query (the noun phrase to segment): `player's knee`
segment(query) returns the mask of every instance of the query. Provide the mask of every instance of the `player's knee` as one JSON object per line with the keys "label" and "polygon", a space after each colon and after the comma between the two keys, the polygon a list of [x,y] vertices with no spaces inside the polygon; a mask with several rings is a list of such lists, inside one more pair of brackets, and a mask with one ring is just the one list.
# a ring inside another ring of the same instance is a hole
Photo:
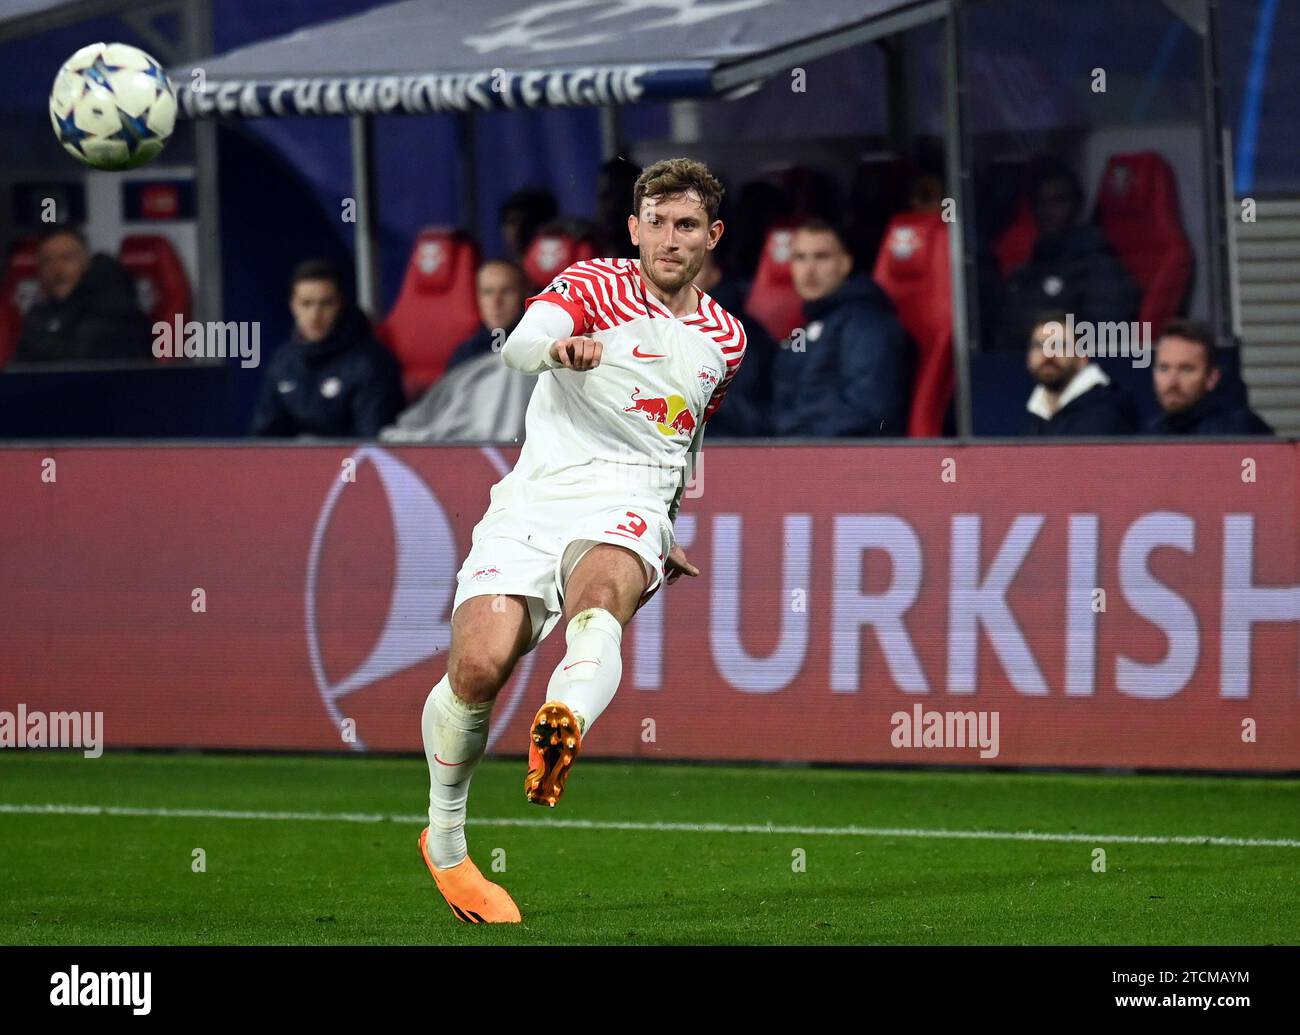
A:
{"label": "player's knee", "polygon": [[473,654],[455,658],[449,668],[449,677],[455,692],[465,700],[479,702],[494,699],[509,676],[509,666],[502,661],[480,654]]}
{"label": "player's knee", "polygon": [[581,613],[592,610],[604,611],[614,615],[618,614],[620,610],[620,595],[617,588],[612,584],[600,582],[591,584],[585,587],[580,597],[575,603],[573,614],[575,618]]}

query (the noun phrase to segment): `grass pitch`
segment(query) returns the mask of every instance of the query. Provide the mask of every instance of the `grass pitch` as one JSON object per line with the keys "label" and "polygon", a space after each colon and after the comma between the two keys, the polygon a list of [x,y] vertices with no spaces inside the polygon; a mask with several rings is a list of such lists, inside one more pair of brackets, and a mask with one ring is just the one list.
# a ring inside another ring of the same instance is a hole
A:
{"label": "grass pitch", "polygon": [[[525,917],[522,925],[465,926],[456,921],[434,887],[416,848],[427,784],[423,759],[111,753],[92,761],[74,753],[0,752],[0,944],[1296,944],[1300,939],[1300,780],[702,766],[579,761],[560,807],[545,811],[522,800],[523,761],[487,761],[474,777],[468,833],[471,853],[484,873],[510,890]],[[85,811],[42,811],[47,806],[87,806]],[[206,872],[194,872],[199,848]]]}

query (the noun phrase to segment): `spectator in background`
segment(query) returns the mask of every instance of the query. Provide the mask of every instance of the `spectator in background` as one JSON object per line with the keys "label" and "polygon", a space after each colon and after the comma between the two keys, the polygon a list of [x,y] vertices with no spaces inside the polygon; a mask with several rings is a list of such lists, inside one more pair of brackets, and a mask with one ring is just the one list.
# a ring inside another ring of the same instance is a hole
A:
{"label": "spectator in background", "polygon": [[631,243],[627,217],[632,214],[634,188],[642,168],[621,155],[602,163],[598,177],[596,199],[596,241],[600,257],[639,258],[639,249]]}
{"label": "spectator in background", "polygon": [[499,356],[501,347],[524,313],[525,279],[522,269],[512,263],[495,259],[481,265],[476,280],[478,308],[482,327],[454,351],[445,373],[420,399],[401,414],[394,425],[381,432],[383,442],[519,442],[523,439],[526,410],[536,378],[511,369]]}
{"label": "spectator in background", "polygon": [[91,254],[83,235],[71,228],[59,228],[44,235],[37,249],[37,273],[43,297],[32,305],[24,317],[14,359],[18,362],[121,360],[152,361],[152,334],[150,322],[139,306],[133,277],[119,262],[104,253]]}
{"label": "spectator in background", "polygon": [[529,245],[540,227],[556,218],[558,207],[554,195],[544,188],[524,188],[510,195],[503,203],[499,211],[500,231],[507,259],[521,266]]}
{"label": "spectator in background", "polygon": [[745,330],[747,342],[744,360],[729,387],[726,402],[709,421],[710,435],[736,437],[764,436],[770,434],[771,404],[771,369],[777,346],[763,325],[742,310],[750,288],[747,283],[728,275],[719,261],[716,249],[705,253],[704,264],[694,284],[740,321]]}
{"label": "spectator in background", "polygon": [[367,317],[346,298],[343,278],[335,267],[323,260],[307,260],[298,266],[291,277],[290,307],[296,326],[290,340],[273,354],[264,375],[250,434],[264,436],[374,437],[397,413],[403,402],[400,369],[393,355],[374,340]]}
{"label": "spectator in background", "polygon": [[1141,294],[1097,226],[1077,223],[1083,208],[1083,191],[1077,179],[1068,168],[1058,163],[1048,167],[1037,178],[1033,193],[1033,211],[1038,234],[1029,262],[1010,274],[995,339],[998,348],[1020,350],[1031,335],[1038,314],[1049,309],[1072,313],[1077,321],[1106,322],[1136,320]]}
{"label": "spectator in background", "polygon": [[384,429],[379,437],[386,442],[469,442],[520,443],[524,437],[526,412],[537,378],[512,369],[496,354],[485,354],[468,359],[446,373],[414,404],[400,415],[394,425]]}
{"label": "spectator in background", "polygon": [[1177,319],[1168,323],[1156,343],[1153,367],[1154,390],[1162,412],[1152,422],[1149,429],[1152,434],[1183,435],[1272,435],[1274,430],[1249,408],[1240,379],[1224,377],[1213,333],[1208,326],[1196,321]]}
{"label": "spectator in background", "polygon": [[1118,386],[1113,384],[1105,373],[1087,357],[1074,355],[1073,341],[1064,313],[1054,313],[1038,320],[1031,333],[1027,357],[1028,370],[1037,383],[1027,402],[1028,415],[1024,434],[1036,436],[1092,436],[1132,434],[1137,428],[1136,407],[1131,397]]}
{"label": "spectator in background", "polygon": [[908,201],[912,211],[934,214],[942,214],[945,197],[942,177],[935,173],[918,172],[909,180]]}
{"label": "spectator in background", "polygon": [[873,436],[905,434],[909,405],[909,358],[905,334],[885,293],[864,274],[852,274],[852,260],[842,233],[831,223],[814,218],[800,225],[792,240],[791,274],[796,291],[803,300],[804,323],[778,351],[772,370],[773,433],[779,436]]}
{"label": "spectator in background", "polygon": [[491,353],[499,353],[502,345],[523,314],[526,282],[522,269],[514,263],[506,260],[490,260],[480,266],[476,276],[476,297],[481,326],[472,336],[459,344],[448,361],[448,371],[464,361]]}

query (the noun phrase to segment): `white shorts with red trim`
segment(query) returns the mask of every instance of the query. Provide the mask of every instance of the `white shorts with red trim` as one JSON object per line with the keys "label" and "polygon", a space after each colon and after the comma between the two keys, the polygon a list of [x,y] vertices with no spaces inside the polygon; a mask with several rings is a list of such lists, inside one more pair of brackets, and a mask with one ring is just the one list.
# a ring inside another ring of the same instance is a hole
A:
{"label": "white shorts with red trim", "polygon": [[642,561],[647,581],[642,603],[656,591],[664,579],[664,562],[672,543],[672,526],[663,501],[642,496],[590,494],[559,498],[543,493],[525,492],[526,499],[514,499],[502,505],[494,503],[473,530],[471,549],[458,573],[453,611],[469,598],[484,595],[519,595],[527,598],[532,629],[529,652],[551,632],[563,613],[564,587],[580,560],[598,543],[608,543],[632,550]]}

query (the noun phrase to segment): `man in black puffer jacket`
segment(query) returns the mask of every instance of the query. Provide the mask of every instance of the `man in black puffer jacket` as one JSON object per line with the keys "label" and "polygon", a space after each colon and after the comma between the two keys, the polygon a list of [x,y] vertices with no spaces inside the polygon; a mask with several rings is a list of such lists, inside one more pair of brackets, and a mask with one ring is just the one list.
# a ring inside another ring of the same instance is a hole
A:
{"label": "man in black puffer jacket", "polygon": [[908,415],[911,357],[906,336],[888,297],[866,274],[852,274],[852,258],[841,231],[822,220],[808,220],[796,231],[792,242],[791,275],[803,303],[804,326],[781,345],[772,365],[772,434],[779,436],[905,436]]}
{"label": "man in black puffer jacket", "polygon": [[37,252],[37,270],[43,296],[25,315],[14,359],[18,362],[77,362],[126,359],[152,362],[150,322],[138,305],[133,277],[116,260],[103,253],[91,255],[82,235],[69,227],[52,231],[40,241]]}
{"label": "man in black puffer jacket", "polygon": [[320,260],[307,260],[295,270],[291,284],[291,306],[296,326],[292,338],[274,354],[265,373],[251,429],[253,436],[377,437],[379,430],[393,421],[403,403],[400,369],[394,357],[373,339],[369,322],[362,312],[346,300],[341,276],[333,266]]}
{"label": "man in black puffer jacket", "polygon": [[1229,378],[1223,375],[1214,335],[1206,324],[1189,320],[1175,320],[1168,323],[1156,343],[1153,376],[1155,392],[1162,411],[1151,423],[1149,430],[1151,434],[1248,436],[1273,434],[1273,429],[1247,406],[1244,386],[1237,377]]}
{"label": "man in black puffer jacket", "polygon": [[1034,190],[1033,209],[1039,235],[1028,263],[1012,272],[1008,281],[996,337],[996,347],[1008,350],[1022,350],[1040,313],[1057,310],[1073,314],[1076,321],[1105,322],[1129,322],[1136,319],[1141,301],[1140,292],[1097,226],[1076,224],[1083,205],[1082,189],[1068,168],[1056,166],[1041,176]]}

